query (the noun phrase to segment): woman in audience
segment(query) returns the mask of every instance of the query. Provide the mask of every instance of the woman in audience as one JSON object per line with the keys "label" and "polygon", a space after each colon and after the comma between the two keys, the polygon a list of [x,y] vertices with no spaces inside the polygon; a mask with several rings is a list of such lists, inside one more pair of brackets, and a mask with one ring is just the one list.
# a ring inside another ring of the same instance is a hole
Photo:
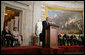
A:
{"label": "woman in audience", "polygon": [[21,38],[18,32],[17,27],[14,27],[13,30],[13,34],[14,38],[17,42],[18,43],[21,45],[22,41],[21,43]]}

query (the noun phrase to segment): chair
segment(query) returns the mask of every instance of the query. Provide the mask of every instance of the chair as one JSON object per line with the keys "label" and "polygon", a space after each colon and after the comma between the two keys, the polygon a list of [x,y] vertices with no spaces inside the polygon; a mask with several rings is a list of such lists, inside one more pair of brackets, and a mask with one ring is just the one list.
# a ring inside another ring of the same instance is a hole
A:
{"label": "chair", "polygon": [[23,37],[24,36],[20,35],[21,39],[21,41],[23,41]]}
{"label": "chair", "polygon": [[[20,46],[19,41],[18,43],[18,39],[13,40],[15,41],[14,45],[16,46]],[[23,41],[23,36],[21,35],[20,35],[22,43]]]}
{"label": "chair", "polygon": [[4,46],[6,46],[6,40],[2,34],[1,37],[1,44],[2,48]]}

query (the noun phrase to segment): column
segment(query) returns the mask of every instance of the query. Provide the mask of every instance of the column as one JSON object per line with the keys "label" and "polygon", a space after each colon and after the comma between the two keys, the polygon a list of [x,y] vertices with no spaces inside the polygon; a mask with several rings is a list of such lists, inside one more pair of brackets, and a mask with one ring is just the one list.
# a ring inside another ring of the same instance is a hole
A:
{"label": "column", "polygon": [[13,23],[13,19],[11,19],[11,33],[13,30],[13,26],[14,28]]}
{"label": "column", "polygon": [[4,20],[4,19],[5,7],[4,3],[1,2],[1,32],[3,30]]}
{"label": "column", "polygon": [[18,27],[18,16],[15,16],[15,21],[16,19],[15,23],[15,27],[19,28]]}

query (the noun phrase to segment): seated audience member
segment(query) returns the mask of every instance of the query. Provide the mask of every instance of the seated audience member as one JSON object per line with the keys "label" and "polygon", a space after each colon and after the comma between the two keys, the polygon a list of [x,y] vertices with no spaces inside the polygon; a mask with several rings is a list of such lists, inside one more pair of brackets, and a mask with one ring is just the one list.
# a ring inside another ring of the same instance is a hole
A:
{"label": "seated audience member", "polygon": [[80,35],[78,41],[78,45],[81,45],[82,44],[82,40]]}
{"label": "seated audience member", "polygon": [[72,47],[73,44],[76,45],[76,37],[73,33],[71,37],[70,36],[71,40],[70,42]]}
{"label": "seated audience member", "polygon": [[[4,38],[7,42],[7,43],[8,48],[11,44],[12,47],[13,45],[14,38],[13,38],[11,33],[8,28],[8,26],[5,26],[5,28],[2,32],[2,34],[4,37]],[[10,42],[11,42],[11,43],[10,44]]]}
{"label": "seated audience member", "polygon": [[71,42],[70,44],[71,39],[69,35],[68,42],[70,45],[68,46],[71,46]]}
{"label": "seated audience member", "polygon": [[82,45],[84,45],[84,35],[81,36],[82,41]]}
{"label": "seated audience member", "polygon": [[63,44],[65,47],[66,37],[65,38],[66,34],[65,33],[63,36]]}
{"label": "seated audience member", "polygon": [[76,40],[77,43],[75,44],[78,45],[78,41],[79,37],[77,35]]}
{"label": "seated audience member", "polygon": [[13,34],[14,38],[17,42],[18,43],[21,45],[22,41],[21,42],[21,37],[18,32],[17,27],[14,27],[13,30]]}
{"label": "seated audience member", "polygon": [[64,40],[63,43],[65,47],[65,41],[67,44],[68,47],[69,45],[69,36],[66,34],[64,34],[63,39]]}
{"label": "seated audience member", "polygon": [[58,36],[58,41],[61,47],[63,44],[63,38],[60,33]]}

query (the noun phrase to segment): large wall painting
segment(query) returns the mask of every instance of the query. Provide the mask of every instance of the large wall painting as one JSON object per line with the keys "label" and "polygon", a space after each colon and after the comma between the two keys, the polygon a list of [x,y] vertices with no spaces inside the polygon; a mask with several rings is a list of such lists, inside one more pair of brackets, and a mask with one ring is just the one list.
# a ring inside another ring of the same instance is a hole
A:
{"label": "large wall painting", "polygon": [[70,34],[74,34],[72,33],[77,34],[82,34],[83,32],[82,17],[83,19],[82,12],[80,11],[75,11],[63,10],[49,9],[48,10],[48,17],[52,18],[51,19],[50,22],[53,22],[59,26],[59,32],[63,34],[68,32]]}

